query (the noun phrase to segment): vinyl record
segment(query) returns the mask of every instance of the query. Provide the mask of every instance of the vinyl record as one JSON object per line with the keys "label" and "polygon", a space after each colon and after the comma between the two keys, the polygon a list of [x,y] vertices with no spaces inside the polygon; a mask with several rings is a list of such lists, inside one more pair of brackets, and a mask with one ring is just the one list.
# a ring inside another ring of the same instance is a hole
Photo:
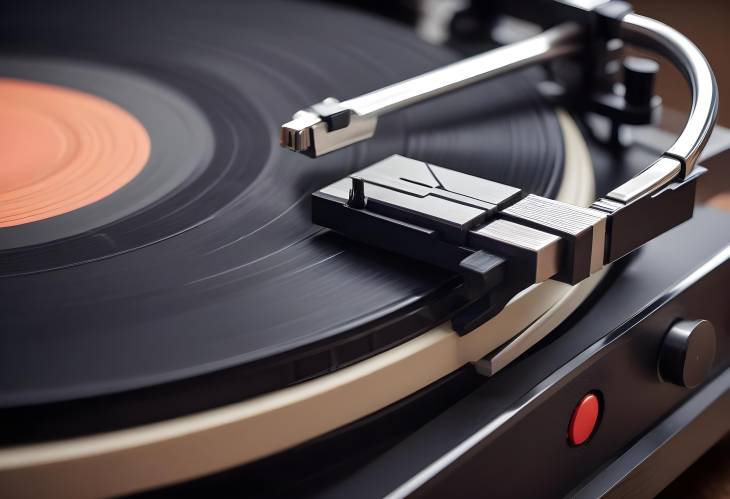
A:
{"label": "vinyl record", "polygon": [[[13,189],[0,185],[0,200],[14,197],[16,222],[0,228],[0,404],[2,442],[28,441],[109,430],[173,417],[232,402],[336,370],[415,336],[445,319],[460,305],[457,276],[383,252],[361,247],[311,224],[309,217],[309,193],[373,162],[396,153],[510,184],[541,195],[554,195],[561,178],[563,155],[561,131],[554,112],[539,96],[526,73],[505,76],[383,118],[373,139],[314,160],[279,148],[278,129],[297,110],[329,97],[349,98],[457,60],[458,55],[423,42],[405,28],[365,15],[311,2],[158,1],[14,3],[0,19],[0,79],[26,87],[39,84],[58,93],[77,92],[127,115],[149,138],[145,159],[124,182],[92,190],[55,188],[53,196],[80,191],[88,202],[54,205],[46,218],[31,216],[42,208],[19,199],[43,181],[28,174]],[[111,168],[123,134],[114,132],[91,165]],[[100,144],[112,126],[107,120],[98,132]],[[58,127],[72,126],[57,112]],[[21,150],[22,161],[41,161]]]}

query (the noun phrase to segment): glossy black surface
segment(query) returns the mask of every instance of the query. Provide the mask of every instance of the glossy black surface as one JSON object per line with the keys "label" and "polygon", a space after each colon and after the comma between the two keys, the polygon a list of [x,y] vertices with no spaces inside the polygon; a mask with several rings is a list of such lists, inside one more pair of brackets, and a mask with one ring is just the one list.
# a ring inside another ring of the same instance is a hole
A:
{"label": "glossy black surface", "polygon": [[[0,19],[0,47],[3,57],[21,60],[8,75],[58,83],[94,92],[127,108],[151,129],[153,158],[193,172],[164,197],[142,200],[133,212],[116,216],[101,207],[138,188],[146,173],[106,200],[83,209],[91,220],[98,209],[98,225],[74,226],[74,212],[57,218],[75,235],[0,251],[0,416],[5,417],[0,436],[4,441],[26,441],[99,431],[171,417],[238,400],[334,370],[412,337],[447,317],[456,306],[451,292],[458,283],[453,275],[391,255],[362,248],[320,230],[309,222],[309,193],[387,155],[398,153],[547,195],[554,194],[562,172],[562,139],[556,117],[524,74],[510,75],[382,119],[374,140],[313,160],[278,148],[278,127],[297,110],[330,96],[348,98],[453,61],[457,55],[426,44],[404,28],[363,15],[310,3],[220,1],[212,2],[19,2],[6,6]],[[150,82],[174,111],[177,98],[203,117],[202,124],[183,115],[165,118],[170,128],[187,127],[188,131],[162,135],[142,115],[151,98],[117,82],[117,71]],[[73,68],[87,64],[117,85],[94,82]],[[13,228],[12,233],[39,231],[47,224]],[[63,79],[48,65],[48,61],[65,66]],[[199,139],[194,154],[181,154]],[[0,229],[0,241],[11,236]]]}

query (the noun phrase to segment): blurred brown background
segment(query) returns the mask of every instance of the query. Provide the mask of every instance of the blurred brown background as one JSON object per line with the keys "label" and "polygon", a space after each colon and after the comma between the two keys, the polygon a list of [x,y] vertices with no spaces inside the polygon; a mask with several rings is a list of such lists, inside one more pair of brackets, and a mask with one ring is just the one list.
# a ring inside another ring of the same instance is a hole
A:
{"label": "blurred brown background", "polygon": [[[689,1],[667,0],[633,0],[633,4],[637,12],[665,22],[682,32],[693,40],[707,57],[715,72],[720,92],[720,110],[718,123],[730,128],[730,0],[701,0]],[[707,499],[730,498],[730,438],[726,437],[723,441],[714,447],[660,494],[660,498],[696,498]],[[679,73],[671,68],[663,67],[657,78],[657,93],[662,96],[667,107],[682,110],[688,109],[689,95]]]}
{"label": "blurred brown background", "polygon": [[[691,38],[707,57],[715,72],[721,96],[720,105],[719,123],[730,128],[730,0],[696,0],[692,1],[670,0],[633,0],[632,4],[637,12],[662,21],[672,26]],[[686,109],[689,102],[689,95],[680,74],[672,68],[663,68],[657,79],[657,93],[663,97],[667,106],[680,110]]]}

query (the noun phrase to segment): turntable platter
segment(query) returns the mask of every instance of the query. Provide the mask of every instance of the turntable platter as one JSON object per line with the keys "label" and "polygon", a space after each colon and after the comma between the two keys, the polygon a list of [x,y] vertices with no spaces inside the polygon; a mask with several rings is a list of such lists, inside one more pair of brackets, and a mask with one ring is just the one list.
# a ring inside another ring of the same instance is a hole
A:
{"label": "turntable platter", "polygon": [[[328,96],[351,97],[451,62],[457,55],[427,44],[396,24],[311,3],[216,1],[216,7],[198,2],[76,2],[64,5],[31,1],[14,4],[0,20],[0,77],[30,84],[35,82],[104,99],[133,117],[149,135],[149,152],[144,166],[124,183],[92,202],[59,211],[52,216],[0,228],[0,412],[11,424],[2,425],[0,440],[8,443],[83,434],[156,421],[228,403],[330,372],[407,340],[443,321],[460,302],[453,290],[459,283],[453,275],[382,252],[359,247],[309,222],[310,192],[395,152],[522,188],[528,191],[554,197],[561,181],[563,158],[562,133],[557,117],[523,72],[487,82],[381,120],[375,139],[315,160],[282,151],[277,144],[278,127],[293,111]],[[21,187],[0,192],[0,199],[23,200]]]}

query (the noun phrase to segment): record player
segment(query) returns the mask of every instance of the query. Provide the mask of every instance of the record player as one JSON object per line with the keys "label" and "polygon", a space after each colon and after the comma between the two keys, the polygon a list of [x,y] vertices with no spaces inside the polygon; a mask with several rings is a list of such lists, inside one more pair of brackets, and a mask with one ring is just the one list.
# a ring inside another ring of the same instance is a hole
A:
{"label": "record player", "polygon": [[[0,491],[4,497],[192,496],[461,497],[650,496],[659,492],[730,429],[730,317],[726,289],[730,281],[730,215],[700,204],[729,187],[730,131],[715,125],[719,92],[710,66],[693,43],[674,29],[637,13],[625,2],[562,0],[472,3],[445,16],[435,7],[420,11],[420,25],[440,25],[447,44],[429,43],[411,29],[375,13],[318,2],[76,2],[64,5],[34,0],[10,7],[0,21],[0,319]],[[659,121],[662,104],[652,85],[659,65],[647,55],[665,58],[682,72],[693,96],[687,119]]]}

